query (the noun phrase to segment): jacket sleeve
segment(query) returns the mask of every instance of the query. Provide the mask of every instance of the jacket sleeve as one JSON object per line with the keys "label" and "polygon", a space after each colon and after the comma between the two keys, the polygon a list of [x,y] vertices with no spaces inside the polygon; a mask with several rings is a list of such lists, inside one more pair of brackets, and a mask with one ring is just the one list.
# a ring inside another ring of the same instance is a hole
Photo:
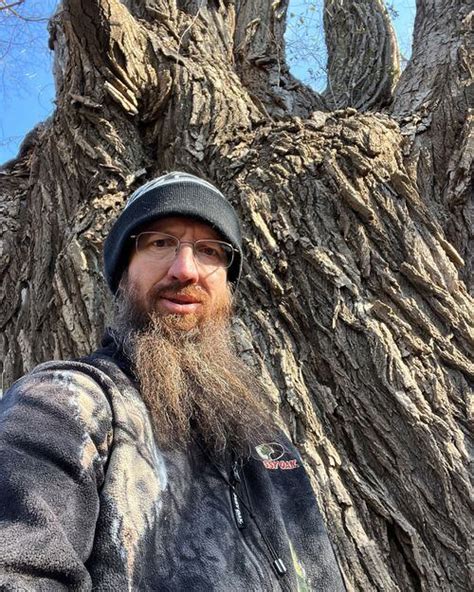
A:
{"label": "jacket sleeve", "polygon": [[67,367],[56,369],[44,365],[14,384],[0,402],[0,591],[30,591],[89,590],[93,587],[85,563],[92,550],[96,522],[99,510],[99,489],[104,479],[104,470],[112,434],[112,414],[106,396],[97,382],[82,372]]}

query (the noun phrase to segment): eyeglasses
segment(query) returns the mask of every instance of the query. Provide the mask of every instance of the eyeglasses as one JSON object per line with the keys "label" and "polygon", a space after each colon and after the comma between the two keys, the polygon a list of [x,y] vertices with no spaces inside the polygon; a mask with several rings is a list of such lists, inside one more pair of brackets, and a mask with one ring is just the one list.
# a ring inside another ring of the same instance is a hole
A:
{"label": "eyeglasses", "polygon": [[150,259],[150,261],[158,261],[164,263],[171,263],[177,255],[182,244],[188,244],[192,246],[194,258],[201,266],[214,269],[219,267],[228,268],[232,265],[234,254],[237,250],[230,244],[223,241],[208,239],[202,239],[195,241],[185,241],[171,235],[159,232],[143,232],[137,235],[133,235],[129,238],[135,239],[136,251]]}

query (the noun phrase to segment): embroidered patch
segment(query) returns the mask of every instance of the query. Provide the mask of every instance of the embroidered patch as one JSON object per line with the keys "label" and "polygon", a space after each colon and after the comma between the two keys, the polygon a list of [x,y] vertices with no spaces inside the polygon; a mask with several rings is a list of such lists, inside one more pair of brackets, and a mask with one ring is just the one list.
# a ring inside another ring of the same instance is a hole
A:
{"label": "embroidered patch", "polygon": [[290,470],[298,468],[298,464],[295,458],[287,461],[285,460],[271,461],[267,460],[263,461],[263,465],[268,469],[273,470],[279,469],[284,470]]}
{"label": "embroidered patch", "polygon": [[286,451],[282,445],[276,442],[267,443],[256,446],[255,449],[258,455],[257,460],[267,461],[268,460],[278,460],[284,455]]}
{"label": "embroidered patch", "polygon": [[299,465],[296,459],[283,460],[282,458],[287,452],[282,444],[275,442],[270,443],[266,443],[255,447],[255,450],[258,456],[254,456],[255,460],[260,460],[266,469],[273,470],[292,470],[298,468]]}

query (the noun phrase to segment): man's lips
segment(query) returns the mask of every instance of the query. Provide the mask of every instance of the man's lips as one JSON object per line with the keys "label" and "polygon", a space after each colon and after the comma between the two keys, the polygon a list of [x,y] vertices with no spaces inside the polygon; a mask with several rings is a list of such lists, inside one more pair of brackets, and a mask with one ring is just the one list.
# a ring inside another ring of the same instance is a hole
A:
{"label": "man's lips", "polygon": [[198,297],[187,294],[180,294],[168,293],[164,292],[158,296],[158,306],[165,312],[169,314],[188,314],[197,312],[202,304],[202,300]]}
{"label": "man's lips", "polygon": [[165,293],[160,295],[160,297],[179,304],[186,304],[201,303],[201,299],[195,297],[190,295],[182,294],[167,294]]}

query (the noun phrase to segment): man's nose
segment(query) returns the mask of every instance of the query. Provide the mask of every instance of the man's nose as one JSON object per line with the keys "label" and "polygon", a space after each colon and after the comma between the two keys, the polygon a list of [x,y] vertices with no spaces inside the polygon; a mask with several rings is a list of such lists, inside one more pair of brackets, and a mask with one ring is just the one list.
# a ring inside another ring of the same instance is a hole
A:
{"label": "man's nose", "polygon": [[199,270],[193,253],[193,249],[192,245],[185,244],[181,244],[175,257],[169,268],[168,273],[173,279],[195,283],[197,283],[199,279]]}

